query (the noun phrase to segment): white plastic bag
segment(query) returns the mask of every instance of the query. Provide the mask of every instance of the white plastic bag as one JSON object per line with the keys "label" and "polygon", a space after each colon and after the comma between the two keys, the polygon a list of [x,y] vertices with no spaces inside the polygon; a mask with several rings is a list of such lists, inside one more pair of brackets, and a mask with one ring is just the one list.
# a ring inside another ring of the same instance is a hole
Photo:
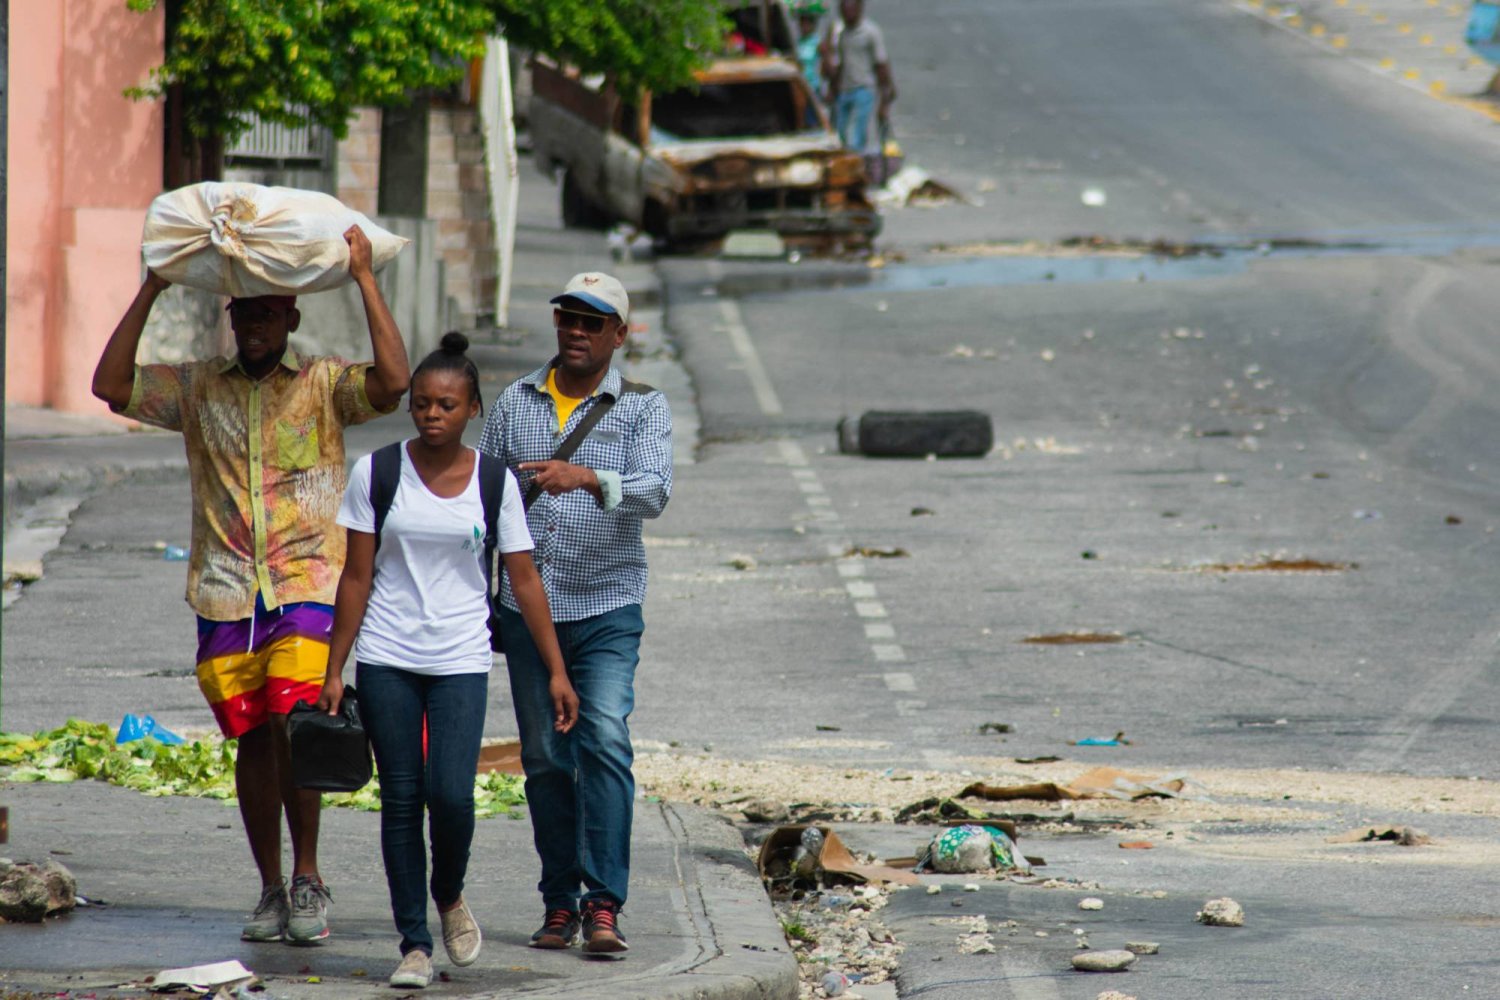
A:
{"label": "white plastic bag", "polygon": [[336,287],[349,281],[349,250],[342,233],[357,223],[372,244],[372,266],[377,272],[409,242],[388,232],[328,194],[297,189],[233,182],[203,182],[163,193],[149,207],[143,234],[142,253],[146,266],[168,281],[223,295],[242,297],[307,294]]}

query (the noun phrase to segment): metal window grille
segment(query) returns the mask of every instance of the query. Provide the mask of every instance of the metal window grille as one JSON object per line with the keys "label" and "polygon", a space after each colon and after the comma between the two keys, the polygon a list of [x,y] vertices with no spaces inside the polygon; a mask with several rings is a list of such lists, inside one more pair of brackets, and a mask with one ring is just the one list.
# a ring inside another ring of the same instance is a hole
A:
{"label": "metal window grille", "polygon": [[327,129],[320,126],[305,125],[294,128],[257,119],[255,125],[226,148],[225,156],[232,159],[323,164],[332,143],[331,136]]}

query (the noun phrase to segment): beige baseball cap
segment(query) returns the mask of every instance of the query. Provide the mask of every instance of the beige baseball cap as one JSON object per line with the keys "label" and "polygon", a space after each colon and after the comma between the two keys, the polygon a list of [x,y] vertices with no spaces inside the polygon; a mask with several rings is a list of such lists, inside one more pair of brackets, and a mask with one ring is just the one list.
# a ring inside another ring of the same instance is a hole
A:
{"label": "beige baseball cap", "polygon": [[619,280],[610,275],[600,272],[584,272],[573,276],[560,294],[549,301],[556,305],[564,299],[571,298],[579,300],[603,313],[616,315],[623,321],[629,321],[629,300],[625,289]]}

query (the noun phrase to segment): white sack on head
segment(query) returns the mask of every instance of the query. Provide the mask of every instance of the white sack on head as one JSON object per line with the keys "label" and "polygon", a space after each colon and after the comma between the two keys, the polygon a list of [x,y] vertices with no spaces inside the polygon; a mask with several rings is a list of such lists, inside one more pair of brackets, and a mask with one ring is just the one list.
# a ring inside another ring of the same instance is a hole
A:
{"label": "white sack on head", "polygon": [[349,249],[342,235],[351,225],[359,225],[372,244],[372,266],[377,272],[409,242],[387,231],[327,193],[235,182],[203,182],[161,194],[150,205],[143,233],[142,253],[146,266],[166,280],[213,293],[239,297],[306,294],[336,287],[349,281]]}

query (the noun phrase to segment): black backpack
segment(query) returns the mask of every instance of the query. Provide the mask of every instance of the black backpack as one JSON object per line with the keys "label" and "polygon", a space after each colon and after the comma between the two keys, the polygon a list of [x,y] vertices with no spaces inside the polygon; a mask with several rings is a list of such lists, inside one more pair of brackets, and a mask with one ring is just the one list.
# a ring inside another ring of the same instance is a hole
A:
{"label": "black backpack", "polygon": [[[486,532],[481,561],[484,573],[489,612],[489,625],[492,651],[500,652],[503,647],[496,608],[498,597],[496,586],[495,555],[498,544],[498,521],[503,499],[506,468],[501,460],[483,452],[477,452],[479,464],[479,480]],[[380,546],[382,529],[399,485],[402,453],[405,443],[398,441],[372,452],[370,499],[374,513],[374,530],[376,551]]]}

